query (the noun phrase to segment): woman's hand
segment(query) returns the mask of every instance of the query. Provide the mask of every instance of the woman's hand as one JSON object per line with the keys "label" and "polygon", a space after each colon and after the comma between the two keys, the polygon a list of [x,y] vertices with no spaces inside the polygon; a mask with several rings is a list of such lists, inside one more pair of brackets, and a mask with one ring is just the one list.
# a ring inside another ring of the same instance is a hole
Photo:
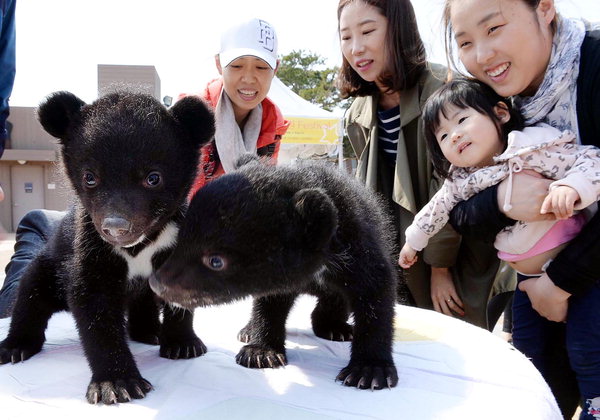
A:
{"label": "woman's hand", "polygon": [[548,193],[548,188],[552,181],[543,177],[538,173],[532,170],[525,170],[513,174],[512,185],[512,192],[510,200],[512,207],[509,211],[503,211],[503,205],[507,188],[510,181],[508,178],[502,181],[498,187],[498,202],[500,210],[504,212],[506,216],[514,220],[518,220],[528,222],[546,220],[554,220],[555,217],[553,213],[541,214],[541,207]]}
{"label": "woman's hand", "polygon": [[431,297],[435,311],[451,316],[457,314],[464,317],[464,312],[463,303],[457,293],[452,278],[452,276],[448,268],[439,268],[431,267]]}
{"label": "woman's hand", "polygon": [[518,284],[519,289],[527,294],[531,302],[533,308],[542,316],[552,321],[558,322],[562,322],[566,321],[567,314],[569,293],[560,288],[554,284],[547,274],[544,274],[538,278],[534,278],[522,281]]}

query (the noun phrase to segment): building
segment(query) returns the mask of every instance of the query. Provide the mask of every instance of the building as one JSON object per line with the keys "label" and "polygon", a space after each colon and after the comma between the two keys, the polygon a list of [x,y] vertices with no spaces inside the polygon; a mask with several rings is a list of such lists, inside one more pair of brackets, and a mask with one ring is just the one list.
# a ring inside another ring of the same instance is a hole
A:
{"label": "building", "polygon": [[[0,181],[6,197],[0,204],[0,224],[7,232],[14,232],[21,218],[30,210],[40,208],[59,210],[66,210],[73,195],[67,179],[62,173],[58,159],[58,142],[43,130],[36,117],[35,107],[11,107],[8,121],[11,128],[5,151],[0,161]],[[116,88],[125,86],[148,93],[159,99],[161,89],[159,76],[154,66],[104,65],[98,65],[98,93],[102,94]]]}

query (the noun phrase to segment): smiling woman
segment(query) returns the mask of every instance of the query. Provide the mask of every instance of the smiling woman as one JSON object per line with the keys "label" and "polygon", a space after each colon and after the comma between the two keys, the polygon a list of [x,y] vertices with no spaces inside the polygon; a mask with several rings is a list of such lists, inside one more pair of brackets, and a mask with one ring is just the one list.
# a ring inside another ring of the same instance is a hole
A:
{"label": "smiling woman", "polygon": [[[343,60],[339,76],[339,85],[342,96],[355,98],[345,117],[346,132],[358,158],[357,177],[370,188],[381,193],[391,210],[397,232],[396,245],[399,249],[405,242],[404,232],[413,220],[414,216],[429,200],[442,183],[441,178],[435,174],[427,154],[422,128],[421,110],[424,102],[441,85],[446,73],[446,68],[426,62],[425,48],[419,33],[413,8],[410,0],[341,0],[338,4],[338,23]],[[413,301],[420,307],[434,309],[445,314],[458,317],[484,328],[493,328],[497,319],[487,320],[487,303],[499,264],[492,246],[474,238],[460,237],[448,226],[433,238],[419,261],[401,274],[399,297],[401,301]],[[512,276],[510,269],[503,274],[509,281]]]}
{"label": "smiling woman", "polygon": [[219,52],[215,57],[216,67],[221,77],[209,83],[202,96],[211,103],[215,111],[215,121],[217,129],[213,142],[203,148],[198,176],[190,196],[211,180],[227,172],[234,170],[236,160],[244,153],[256,153],[261,156],[265,156],[274,163],[277,159],[281,138],[289,126],[288,121],[284,120],[279,109],[267,96],[272,81],[279,65],[277,36],[272,25],[261,19],[250,19],[235,24],[223,32]]}
{"label": "smiling woman", "polygon": [[219,56],[216,56],[216,63],[219,73],[223,78],[224,89],[232,103],[234,111],[236,123],[243,128],[249,113],[261,103],[266,97],[277,68],[272,68],[262,59],[252,56],[243,56],[235,59],[228,64],[223,65],[220,61]]}
{"label": "smiling woman", "polygon": [[[458,57],[468,72],[504,97],[510,96],[523,115],[527,126],[548,125],[561,130],[571,130],[582,145],[600,146],[600,89],[600,28],[583,20],[565,18],[558,13],[553,0],[447,0],[445,12],[448,46],[457,48]],[[529,357],[544,376],[555,394],[566,418],[571,417],[581,395],[585,404],[582,417],[592,419],[600,408],[600,359],[596,350],[600,342],[600,321],[596,315],[600,299],[600,276],[598,232],[600,228],[600,215],[596,213],[569,244],[532,277],[520,276],[513,303],[513,341],[516,347]],[[549,204],[548,180],[520,172],[511,183],[507,180],[478,194],[469,201],[459,204],[452,214],[453,225],[462,230],[474,230],[483,236],[494,235],[512,226],[565,215],[564,209],[553,209]],[[513,206],[499,206],[505,191],[512,188]]]}
{"label": "smiling woman", "polygon": [[340,28],[339,28],[342,52],[345,57],[349,58],[348,62],[363,80],[375,83],[380,90],[385,88],[378,79],[385,67],[386,61],[384,57],[385,51],[381,46],[385,44],[388,20],[373,7],[366,7],[360,2],[355,2],[348,5],[346,10],[340,18]]}
{"label": "smiling woman", "polygon": [[552,43],[552,27],[556,25],[554,9],[540,7],[533,10],[524,1],[492,2],[481,2],[477,0],[455,0],[449,20],[457,23],[452,29],[460,60],[473,76],[491,86],[502,96],[510,96],[516,91],[528,96],[535,92],[541,83],[549,60]]}

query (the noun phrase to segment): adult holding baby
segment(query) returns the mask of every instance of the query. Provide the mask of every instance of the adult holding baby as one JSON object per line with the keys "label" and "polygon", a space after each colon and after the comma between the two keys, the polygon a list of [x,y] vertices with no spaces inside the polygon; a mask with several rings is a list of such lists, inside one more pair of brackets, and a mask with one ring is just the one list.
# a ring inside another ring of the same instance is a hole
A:
{"label": "adult holding baby", "polygon": [[[580,144],[600,146],[600,30],[594,30],[584,21],[563,18],[558,15],[553,0],[446,0],[444,14],[447,31],[447,46],[451,57],[455,47],[459,59],[469,73],[492,88],[502,97],[512,97],[524,116],[526,125],[545,123],[561,130],[568,129],[577,134]],[[585,404],[581,418],[594,418],[593,413],[600,408],[600,313],[597,309],[600,302],[600,243],[597,238],[600,227],[600,217],[597,212],[580,233],[547,267],[544,273],[537,279],[521,279],[513,307],[513,339],[515,346],[531,358],[551,387],[566,418],[571,418],[579,399],[578,388]],[[505,193],[506,182],[489,188],[456,208],[451,217],[452,224],[460,231],[491,237],[516,220],[531,221],[553,217],[546,207],[541,208],[550,181],[523,174],[515,174],[512,193],[514,207],[505,213],[499,205]]]}

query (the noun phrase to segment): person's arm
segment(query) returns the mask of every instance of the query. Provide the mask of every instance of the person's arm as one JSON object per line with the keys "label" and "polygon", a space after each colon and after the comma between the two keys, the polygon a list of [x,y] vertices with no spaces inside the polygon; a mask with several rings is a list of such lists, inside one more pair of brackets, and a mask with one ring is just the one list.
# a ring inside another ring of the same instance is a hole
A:
{"label": "person's arm", "polygon": [[546,272],[553,281],[555,285],[573,295],[581,295],[600,278],[600,240],[598,240],[598,235],[600,231],[600,212],[597,212],[565,249],[557,255],[547,268]]}
{"label": "person's arm", "polygon": [[551,214],[540,214],[540,208],[547,194],[549,185],[552,181],[544,178],[533,170],[525,170],[513,174],[512,184],[511,201],[512,208],[508,212],[504,212],[500,209],[499,202],[504,200],[505,195],[510,179],[506,179],[494,186],[489,187],[468,200],[460,203],[453,210],[450,215],[450,223],[456,231],[463,235],[471,235],[485,241],[493,242],[497,234],[506,227],[514,224],[517,219],[528,222],[551,219],[555,217]]}
{"label": "person's arm", "polygon": [[447,224],[449,211],[455,206],[458,201],[458,196],[455,192],[456,185],[449,180],[442,185],[429,201],[415,216],[412,223],[406,230],[405,234],[406,238],[405,240],[414,250],[421,251],[427,246],[430,239],[438,233]]}
{"label": "person's arm", "polygon": [[432,237],[428,245],[423,251],[423,260],[431,267],[430,286],[430,295],[434,309],[439,312],[451,316],[457,315],[464,316],[464,305],[456,289],[453,278],[450,268],[456,264],[461,241],[461,236],[447,223],[437,234]]}
{"label": "person's arm", "polygon": [[[600,251],[593,245],[597,242],[597,233],[600,226],[599,217],[594,217],[565,250],[556,257],[557,264],[552,263],[544,274],[536,279],[525,280],[519,284],[519,288],[527,294],[535,310],[541,315],[552,321],[560,322],[566,319],[569,297],[574,294],[583,294],[597,280],[600,269],[597,256]],[[581,196],[580,205],[585,206],[591,200],[596,202],[598,195],[595,187],[598,181],[578,179],[582,173],[574,173],[571,179],[561,180],[557,182],[571,183],[572,186],[561,185],[551,191],[546,202],[555,196],[552,202],[558,201],[559,206],[562,199],[566,198],[565,207],[567,213],[572,212],[573,205]],[[593,176],[597,171],[586,171]],[[582,252],[587,248],[592,248],[587,252]],[[593,161],[587,163],[593,166]],[[577,185],[582,188],[576,190]],[[555,214],[558,209],[554,209]]]}
{"label": "person's arm", "polygon": [[533,308],[541,315],[553,321],[560,322],[565,321],[568,308],[568,298],[572,295],[583,295],[600,277],[600,241],[598,241],[598,232],[600,232],[600,211],[594,216],[564,250],[557,255],[547,268],[545,274],[538,278],[524,281],[519,284],[519,288],[527,294],[532,303]]}
{"label": "person's arm", "polygon": [[[455,265],[461,240],[461,236],[446,222],[437,233],[429,238],[428,244],[423,251],[423,260],[431,267],[448,269]],[[443,178],[434,173],[430,181],[429,190],[429,199],[432,200],[445,185]],[[456,207],[456,202],[453,207]]]}
{"label": "person's arm", "polygon": [[[596,214],[583,229],[555,259],[548,266],[546,272],[556,286],[565,291],[574,295],[581,295],[600,278],[600,241],[597,237],[600,233],[600,214]],[[577,85],[577,113],[580,139],[583,144],[600,147],[600,31],[589,32],[582,46],[580,70]]]}
{"label": "person's arm", "polygon": [[449,221],[453,228],[462,235],[468,235],[479,238],[488,242],[493,242],[496,236],[502,229],[515,223],[515,221],[507,217],[500,211],[497,198],[498,192],[498,185],[494,185],[465,201],[461,202],[451,211]]}
{"label": "person's arm", "polygon": [[5,13],[1,24],[0,25],[0,118],[0,157],[3,153],[5,144],[8,134],[5,127],[7,118],[9,114],[9,106],[8,101],[12,91],[16,71],[15,48],[15,13],[16,1],[7,2],[6,10],[0,11],[0,13]]}
{"label": "person's arm", "polygon": [[438,233],[431,238],[428,245],[423,249],[423,260],[431,267],[430,286],[430,295],[434,309],[439,312],[451,316],[457,315],[464,316],[463,303],[456,289],[450,268],[454,266],[458,257],[458,252],[460,248],[461,236],[454,230],[450,224],[446,224]]}

